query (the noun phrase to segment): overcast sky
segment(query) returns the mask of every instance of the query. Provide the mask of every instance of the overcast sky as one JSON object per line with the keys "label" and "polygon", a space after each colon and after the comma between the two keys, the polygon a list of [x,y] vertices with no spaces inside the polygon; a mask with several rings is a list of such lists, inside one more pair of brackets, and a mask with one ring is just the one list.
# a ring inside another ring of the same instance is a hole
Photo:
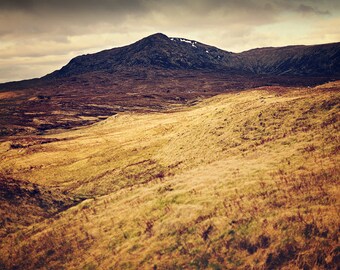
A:
{"label": "overcast sky", "polygon": [[192,39],[230,51],[239,52],[253,48],[269,46],[281,46],[295,44],[315,44],[335,42],[340,42],[340,0],[274,0],[270,1],[262,0],[0,0],[0,82],[38,77],[59,69],[75,56],[82,54],[95,52],[105,49],[129,44],[153,33],[161,32],[172,37],[181,37]]}

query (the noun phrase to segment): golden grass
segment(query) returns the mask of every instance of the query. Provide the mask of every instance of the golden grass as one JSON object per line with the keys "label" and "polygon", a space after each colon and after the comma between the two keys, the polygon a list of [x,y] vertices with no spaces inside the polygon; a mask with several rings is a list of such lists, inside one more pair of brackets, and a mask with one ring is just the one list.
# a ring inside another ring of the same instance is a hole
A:
{"label": "golden grass", "polygon": [[23,269],[261,269],[336,269],[339,258],[339,147],[339,91],[332,89],[291,89],[283,91],[261,89],[221,95],[203,101],[195,106],[168,113],[137,114],[131,113],[122,114],[88,127],[53,135],[58,141],[12,149],[10,141],[0,144],[2,160],[0,168],[2,174],[52,187],[58,187],[70,193],[87,195],[94,197],[51,218],[28,227],[3,239],[0,246],[3,267]]}

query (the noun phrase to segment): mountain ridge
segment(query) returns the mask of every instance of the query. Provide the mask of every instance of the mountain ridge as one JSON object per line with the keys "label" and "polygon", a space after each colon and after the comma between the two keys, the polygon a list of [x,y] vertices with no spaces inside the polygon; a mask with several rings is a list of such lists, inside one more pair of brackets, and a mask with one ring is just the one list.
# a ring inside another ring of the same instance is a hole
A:
{"label": "mountain ridge", "polygon": [[340,68],[337,64],[340,59],[340,43],[335,43],[312,45],[293,45],[281,47],[269,47],[253,49],[239,53],[235,53],[227,51],[189,39],[168,37],[160,32],[142,39],[130,45],[125,46],[102,51],[97,53],[79,56],[73,59],[66,65],[59,70],[47,75],[42,78],[58,78],[96,71],[115,72],[123,70],[129,67],[157,68],[174,69],[204,70],[222,73],[229,73],[243,75],[283,75],[306,76],[336,76],[340,75]]}

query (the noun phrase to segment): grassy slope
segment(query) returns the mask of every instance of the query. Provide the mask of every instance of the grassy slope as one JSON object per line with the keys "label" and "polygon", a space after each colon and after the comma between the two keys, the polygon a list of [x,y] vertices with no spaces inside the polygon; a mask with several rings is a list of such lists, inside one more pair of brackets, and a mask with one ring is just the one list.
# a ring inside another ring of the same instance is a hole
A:
{"label": "grassy slope", "polygon": [[27,148],[11,149],[9,142],[0,144],[2,159],[0,171],[8,176],[62,189],[72,193],[96,196],[56,216],[8,236],[0,244],[3,266],[19,266],[23,269],[39,269],[47,265],[49,269],[108,269],[140,268],[175,269],[179,268],[246,269],[300,268],[327,267],[334,270],[339,262],[339,194],[339,123],[339,84],[330,89],[279,89],[246,91],[241,93],[221,95],[204,101],[194,107],[170,113],[136,114],[122,114],[89,127],[52,136],[60,141],[43,144],[33,144]]}

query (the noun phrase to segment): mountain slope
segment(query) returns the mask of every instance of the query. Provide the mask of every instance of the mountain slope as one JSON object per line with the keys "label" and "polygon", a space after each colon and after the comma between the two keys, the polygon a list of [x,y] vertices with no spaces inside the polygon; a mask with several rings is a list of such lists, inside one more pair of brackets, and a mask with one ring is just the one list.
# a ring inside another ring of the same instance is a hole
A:
{"label": "mountain slope", "polygon": [[336,269],[339,262],[339,167],[339,83],[332,83],[312,89],[271,87],[215,96],[194,106],[167,113],[123,113],[89,127],[44,137],[48,142],[44,144],[33,143],[24,148],[11,148],[12,142],[0,143],[2,159],[0,171],[13,178],[27,180],[49,187],[57,187],[67,194],[95,196],[53,217],[25,228],[4,238],[0,243],[1,265],[3,269],[204,269]]}
{"label": "mountain slope", "polygon": [[162,34],[155,34],[128,46],[112,49],[89,55],[85,55],[74,58],[65,66],[60,70],[53,73],[44,78],[60,78],[84,73],[101,71],[104,72],[116,72],[122,70],[129,70],[132,68],[145,68],[180,69],[207,70],[217,72],[223,72],[244,75],[262,75],[260,74],[273,75],[324,76],[340,76],[340,43],[329,44],[310,46],[293,46],[278,48],[265,48],[252,50],[241,53],[232,53],[194,41],[181,38],[170,38]]}
{"label": "mountain slope", "polygon": [[258,74],[285,75],[312,76],[323,76],[340,75],[340,65],[338,64],[340,59],[340,43],[331,43],[333,44],[328,44],[308,46],[291,46],[279,48],[263,48],[247,51],[240,54],[242,59],[242,64],[253,73]]}
{"label": "mountain slope", "polygon": [[156,34],[145,38],[133,44],[124,47],[107,50],[93,54],[80,56],[73,59],[65,66],[60,70],[49,75],[45,78],[63,77],[96,71],[113,72],[123,70],[128,70],[133,67],[148,68],[183,69],[221,69],[224,62],[229,60],[233,54],[210,46],[180,38],[169,38],[162,34]]}

